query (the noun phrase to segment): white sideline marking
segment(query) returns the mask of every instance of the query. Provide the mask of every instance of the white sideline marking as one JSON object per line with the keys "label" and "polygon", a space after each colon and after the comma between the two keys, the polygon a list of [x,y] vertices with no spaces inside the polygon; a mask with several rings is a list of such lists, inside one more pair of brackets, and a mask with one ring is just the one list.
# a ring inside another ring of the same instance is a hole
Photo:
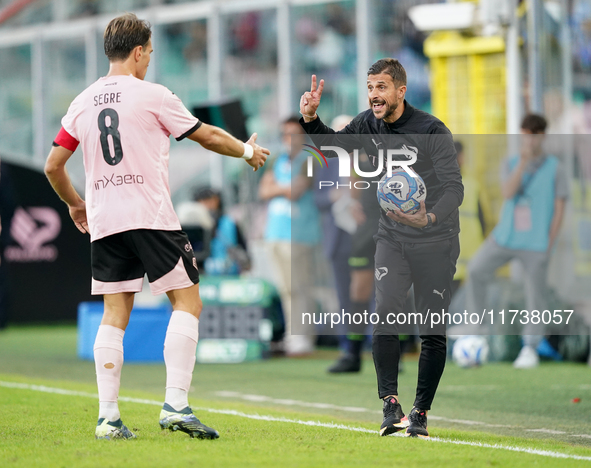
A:
{"label": "white sideline marking", "polygon": [[[234,410],[223,410],[193,407],[195,410],[213,413],[230,415],[252,419],[276,422],[292,423],[302,425],[335,429],[374,434],[378,434],[377,431],[359,427],[354,427],[341,424],[329,423],[324,423],[317,421],[308,421],[263,415],[242,413]],[[591,457],[567,454],[559,452],[496,444],[488,444],[484,443],[431,437],[427,441],[486,448],[497,449],[555,458],[591,461]],[[72,396],[78,396],[98,399],[98,395],[90,393],[50,387],[39,385],[35,385],[13,382],[0,381],[0,387],[23,389],[42,392]],[[161,401],[128,397],[119,397],[119,400],[136,403],[158,406],[162,405]],[[395,435],[403,437],[400,433]]]}
{"label": "white sideline marking", "polygon": [[535,432],[553,434],[555,435],[560,434],[566,434],[566,432],[564,431],[560,431],[542,428],[538,429],[526,429],[526,431],[531,432]]}
{"label": "white sideline marking", "polygon": [[[309,402],[294,400],[276,399],[271,397],[260,395],[244,394],[232,391],[219,391],[214,393],[216,396],[240,399],[248,401],[259,402],[267,402],[280,405],[299,406],[309,408],[314,408],[331,409],[358,413],[362,412],[374,414],[382,414],[381,410],[377,411],[359,407],[343,407],[331,404]],[[518,426],[498,424],[493,424],[470,420],[448,418],[440,416],[429,415],[429,419],[461,424],[472,426],[516,428],[522,429]],[[591,435],[581,434],[568,434],[564,431],[560,431],[543,428],[538,429],[524,429],[525,431],[553,434],[566,434],[573,437],[591,438]]]}
{"label": "white sideline marking", "polygon": [[238,392],[228,391],[220,391],[215,393],[216,396],[231,398],[239,398],[247,401],[260,402],[268,402],[281,405],[309,407],[313,408],[342,410],[342,411],[359,413],[364,412],[369,412],[381,414],[383,411],[374,411],[359,407],[352,407],[348,406],[344,407],[326,403],[305,402],[291,399],[277,399],[261,395],[243,394]]}
{"label": "white sideline marking", "polygon": [[444,385],[439,387],[439,391],[453,391],[451,392],[460,391],[494,391],[499,387],[495,385]]}

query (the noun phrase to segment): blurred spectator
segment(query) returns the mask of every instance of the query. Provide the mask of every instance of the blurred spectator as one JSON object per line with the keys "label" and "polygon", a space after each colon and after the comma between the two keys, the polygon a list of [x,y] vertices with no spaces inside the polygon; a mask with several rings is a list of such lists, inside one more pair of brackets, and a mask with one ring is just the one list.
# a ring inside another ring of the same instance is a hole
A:
{"label": "blurred spectator", "polygon": [[80,18],[92,16],[99,14],[100,10],[99,5],[99,0],[77,0],[77,6],[74,11],[71,17],[72,19],[76,18]]}
{"label": "blurred spectator", "polygon": [[308,70],[313,70],[320,73],[338,73],[349,70],[354,65],[355,57],[355,50],[350,49],[355,47],[355,38],[354,31],[349,20],[344,15],[343,9],[329,9],[329,14],[324,25],[316,17],[304,16],[297,20],[294,30],[297,42],[303,46],[300,51],[304,60],[303,66]]}
{"label": "blurred spectator", "polygon": [[230,216],[225,214],[222,198],[220,192],[209,188],[202,188],[195,193],[194,200],[206,207],[214,222],[211,238],[210,255],[205,259],[204,270],[207,275],[236,275],[250,269],[250,262],[247,251],[246,241],[240,229]]}
{"label": "blurred spectator", "polygon": [[575,60],[575,66],[577,71],[589,72],[591,69],[591,4],[587,1],[583,1],[579,0],[574,7],[572,16],[573,36],[573,53]]}
{"label": "blurred spectator", "polygon": [[190,23],[189,36],[189,43],[183,48],[183,54],[186,60],[190,62],[204,60],[206,59],[207,45],[207,27],[205,23],[199,22]]}
{"label": "blurred spectator", "polygon": [[[326,166],[315,169],[314,178],[314,199],[321,216],[323,248],[325,256],[330,262],[335,283],[339,307],[338,312],[344,310],[349,311],[349,296],[350,274],[348,261],[351,249],[351,234],[344,229],[339,223],[335,223],[335,218],[333,214],[335,207],[345,202],[343,207],[346,211],[345,216],[351,217],[348,208],[349,191],[345,188],[340,189],[325,186],[321,189],[319,182],[324,181],[345,184],[349,181],[339,177],[339,166],[335,157]],[[347,115],[341,115],[332,120],[331,127],[338,131],[342,129],[351,121],[352,117]]]}
{"label": "blurred spectator", "polygon": [[[547,123],[544,117],[530,113],[523,120],[521,126],[521,155],[508,157],[504,168],[502,193],[505,200],[498,224],[470,262],[468,268],[469,280],[467,284],[467,309],[471,312],[483,311],[486,307],[485,301],[487,286],[494,278],[495,271],[511,260],[518,258],[523,265],[526,295],[525,309],[543,311],[546,307],[545,296],[548,261],[561,226],[568,193],[568,184],[566,172],[555,156],[545,154],[542,147]],[[540,364],[537,351],[544,329],[542,324],[535,325],[530,321],[523,327],[523,346],[513,366],[517,368],[532,368]]]}
{"label": "blurred spectator", "polygon": [[327,19],[326,24],[337,32],[343,36],[350,36],[355,34],[354,24],[351,20],[351,15],[344,9],[342,5],[335,3],[326,5],[327,11]]}
{"label": "blurred spectator", "polygon": [[259,188],[260,199],[269,201],[267,223],[265,236],[277,273],[277,284],[281,298],[285,316],[286,332],[284,344],[286,355],[293,356],[309,354],[314,350],[315,333],[313,324],[303,324],[303,313],[314,313],[315,309],[312,298],[313,282],[313,247],[319,240],[319,218],[310,185],[313,179],[305,177],[307,153],[302,152],[305,136],[297,117],[291,117],[282,124],[282,137],[283,149],[272,165],[263,175]]}
{"label": "blurred spectator", "polygon": [[[370,312],[370,305],[373,294],[373,290],[375,242],[373,236],[377,233],[381,209],[376,197],[375,186],[373,183],[370,189],[351,189],[352,197],[349,208],[351,215],[355,221],[356,229],[352,236],[352,246],[348,261],[351,273],[351,282],[349,294],[350,309],[346,311],[352,315],[362,314],[366,311]],[[332,373],[357,372],[361,371],[361,355],[365,338],[366,326],[360,326],[350,325],[347,330],[347,339],[345,351],[339,358],[328,370]],[[360,170],[365,171],[370,171],[374,168],[364,153],[360,160]],[[379,175],[371,179],[363,179],[371,183],[380,180]]]}
{"label": "blurred spectator", "polygon": [[231,51],[232,55],[241,54],[255,54],[259,46],[259,26],[260,16],[258,12],[248,12],[238,16],[231,26],[231,38],[232,42]]}
{"label": "blurred spectator", "polygon": [[220,192],[207,187],[196,190],[192,200],[179,204],[177,211],[179,220],[191,243],[198,263],[199,269],[210,275],[236,275],[250,269],[250,264],[245,239],[240,229],[230,216],[225,214]]}

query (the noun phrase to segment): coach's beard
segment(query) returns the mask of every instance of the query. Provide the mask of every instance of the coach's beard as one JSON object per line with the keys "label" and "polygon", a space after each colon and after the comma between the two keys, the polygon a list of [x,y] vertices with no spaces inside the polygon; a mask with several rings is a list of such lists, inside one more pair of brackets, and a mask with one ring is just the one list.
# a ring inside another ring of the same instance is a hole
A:
{"label": "coach's beard", "polygon": [[375,99],[372,101],[370,101],[370,106],[375,117],[378,119],[384,120],[393,115],[396,110],[398,106],[398,103],[393,103],[395,104],[389,105],[386,101],[379,99]]}

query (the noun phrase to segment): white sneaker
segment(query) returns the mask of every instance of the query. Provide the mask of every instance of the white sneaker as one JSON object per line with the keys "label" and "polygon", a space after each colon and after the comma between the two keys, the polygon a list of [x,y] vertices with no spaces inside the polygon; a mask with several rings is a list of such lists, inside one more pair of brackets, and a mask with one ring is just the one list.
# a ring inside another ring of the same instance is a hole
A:
{"label": "white sneaker", "polygon": [[524,346],[521,350],[518,356],[514,362],[513,366],[518,369],[525,369],[534,368],[539,365],[539,357],[536,351],[533,347],[529,346]]}
{"label": "white sneaker", "polygon": [[314,346],[312,340],[313,337],[306,335],[289,335],[285,337],[285,351],[287,356],[295,357],[308,355],[314,353]]}

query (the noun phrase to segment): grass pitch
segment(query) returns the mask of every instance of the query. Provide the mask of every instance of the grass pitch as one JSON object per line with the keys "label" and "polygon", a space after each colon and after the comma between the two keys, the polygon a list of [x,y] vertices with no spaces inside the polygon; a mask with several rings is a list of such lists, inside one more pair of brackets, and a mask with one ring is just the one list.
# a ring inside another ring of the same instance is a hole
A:
{"label": "grass pitch", "polygon": [[[158,424],[159,404],[163,396],[164,364],[125,365],[120,404],[124,423],[139,435],[136,441],[94,441],[97,407],[93,362],[81,362],[75,357],[75,327],[48,327],[44,328],[12,328],[0,334],[0,466],[98,467],[121,466],[204,466],[219,467],[250,466],[380,466],[384,465],[425,466],[591,466],[591,389],[588,366],[548,363],[535,370],[518,372],[506,364],[492,364],[479,369],[462,370],[449,363],[428,422],[433,441],[377,436],[381,414],[375,386],[375,373],[368,355],[361,375],[329,375],[324,371],[336,354],[321,351],[315,359],[295,360],[278,359],[235,365],[196,365],[190,402],[203,422],[219,430],[221,438],[215,441],[191,440],[187,435],[160,431]],[[405,362],[405,371],[400,378],[400,394],[404,409],[409,411],[416,382],[416,359],[412,357]],[[580,404],[571,403],[572,398],[581,398]]]}

